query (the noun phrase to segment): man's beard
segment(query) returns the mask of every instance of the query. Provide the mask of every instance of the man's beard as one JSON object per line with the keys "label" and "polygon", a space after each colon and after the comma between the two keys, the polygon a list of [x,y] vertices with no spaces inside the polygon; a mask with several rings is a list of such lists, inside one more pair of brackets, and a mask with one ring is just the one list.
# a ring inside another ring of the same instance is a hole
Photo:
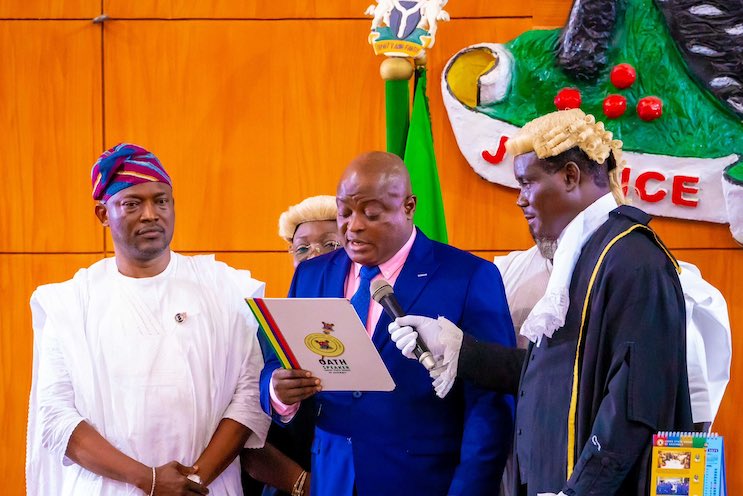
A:
{"label": "man's beard", "polygon": [[557,248],[557,240],[553,239],[539,238],[535,239],[537,247],[539,251],[544,258],[549,260],[553,260],[555,252]]}

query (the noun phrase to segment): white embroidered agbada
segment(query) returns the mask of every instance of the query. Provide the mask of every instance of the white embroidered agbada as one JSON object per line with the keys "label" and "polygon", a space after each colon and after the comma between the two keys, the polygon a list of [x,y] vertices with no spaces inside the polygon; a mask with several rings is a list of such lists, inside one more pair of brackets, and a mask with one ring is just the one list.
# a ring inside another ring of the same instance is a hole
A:
{"label": "white embroidered agbada", "polygon": [[[174,460],[189,466],[202,454],[222,418],[230,418],[252,429],[246,447],[262,447],[271,421],[260,408],[258,381],[263,362],[256,336],[257,325],[242,298],[263,295],[264,284],[208,256],[188,257],[172,253],[169,265],[163,273],[150,278],[134,279],[119,274],[114,258],[106,259],[78,272],[71,281],[38,287],[31,300],[35,333],[33,379],[30,402],[26,470],[28,496],[70,495],[142,495],[136,487],[95,475],[64,457],[69,439],[76,426],[84,420],[120,451],[149,466],[158,466]],[[242,495],[239,460],[235,460],[209,487],[211,495]]]}
{"label": "white embroidered agbada", "polygon": [[536,303],[544,296],[552,268],[552,262],[543,257],[536,245],[525,251],[515,251],[503,256],[494,257],[494,263],[501,274],[517,341],[518,347],[527,348],[529,341],[525,337],[520,335],[521,326]]}
{"label": "white embroidered agbada", "polygon": [[732,356],[732,341],[730,324],[726,301],[720,291],[703,279],[698,268],[690,263],[678,261],[682,270],[679,276],[685,300],[687,332],[687,366],[693,421],[696,423],[713,422],[718,412],[726,388],[729,381]]}

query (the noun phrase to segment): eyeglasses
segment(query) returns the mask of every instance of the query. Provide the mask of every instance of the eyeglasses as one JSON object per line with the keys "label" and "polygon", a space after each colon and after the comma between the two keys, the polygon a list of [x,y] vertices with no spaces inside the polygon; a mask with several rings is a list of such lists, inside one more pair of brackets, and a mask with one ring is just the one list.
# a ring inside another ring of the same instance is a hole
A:
{"label": "eyeglasses", "polygon": [[299,245],[298,246],[289,248],[289,253],[293,255],[297,260],[301,261],[310,257],[314,253],[319,255],[331,252],[341,247],[341,243],[335,240],[329,240],[322,243],[307,243]]}

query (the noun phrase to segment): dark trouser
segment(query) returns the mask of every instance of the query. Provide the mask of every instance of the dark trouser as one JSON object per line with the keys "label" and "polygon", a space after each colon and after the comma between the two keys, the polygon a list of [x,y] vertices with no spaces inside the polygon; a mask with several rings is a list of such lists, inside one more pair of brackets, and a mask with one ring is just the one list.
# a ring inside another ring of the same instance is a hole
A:
{"label": "dark trouser", "polygon": [[711,426],[711,422],[700,422],[698,423],[694,423],[694,431],[697,432],[708,432]]}

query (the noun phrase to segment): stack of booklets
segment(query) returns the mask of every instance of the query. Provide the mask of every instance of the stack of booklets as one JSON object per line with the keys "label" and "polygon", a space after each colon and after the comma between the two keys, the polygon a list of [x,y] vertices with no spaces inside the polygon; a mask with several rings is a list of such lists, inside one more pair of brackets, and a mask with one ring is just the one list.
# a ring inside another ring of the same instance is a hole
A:
{"label": "stack of booklets", "polygon": [[725,496],[726,490],[723,438],[715,434],[705,433],[671,432],[661,432],[653,436],[653,446],[650,496],[671,495],[696,496]]}

